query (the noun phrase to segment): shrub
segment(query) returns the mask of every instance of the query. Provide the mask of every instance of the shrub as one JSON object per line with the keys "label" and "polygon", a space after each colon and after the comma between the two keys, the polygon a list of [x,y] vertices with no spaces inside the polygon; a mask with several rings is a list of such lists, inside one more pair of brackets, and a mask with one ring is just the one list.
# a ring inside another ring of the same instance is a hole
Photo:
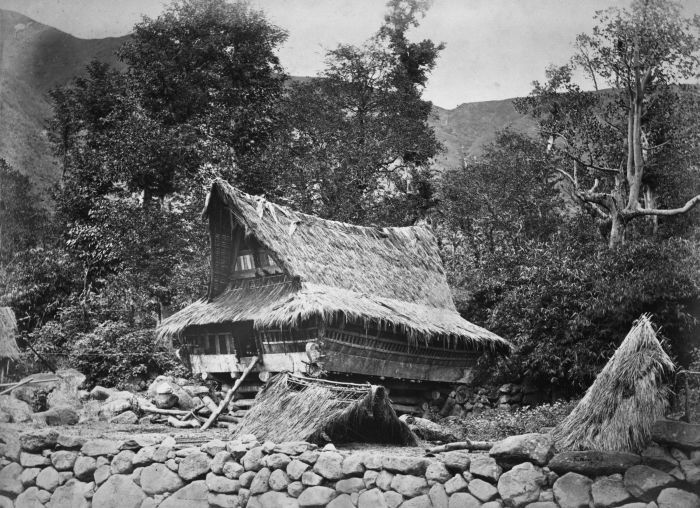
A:
{"label": "shrub", "polygon": [[[613,250],[582,246],[569,236],[562,236],[547,244],[534,242],[513,251],[504,249],[473,270],[469,282],[467,298],[458,304],[466,317],[510,340],[515,347],[509,357],[496,359],[496,382],[510,382],[527,377],[543,385],[553,385],[580,393],[589,385],[625,336],[633,322],[643,313],[651,313],[654,323],[661,327],[668,346],[681,364],[686,364],[690,348],[697,343],[699,330],[697,311],[700,300],[700,260],[697,243],[683,240],[673,240],[660,243],[641,241]],[[494,372],[493,365],[483,361],[484,373],[491,376]]]}
{"label": "shrub", "polygon": [[159,374],[174,368],[179,362],[172,352],[163,344],[156,342],[153,329],[133,329],[123,323],[117,322],[105,322],[89,333],[82,334],[75,342],[70,350],[69,365],[86,375],[88,384],[100,384],[106,386],[115,386],[120,388],[136,378],[145,378],[152,374]]}
{"label": "shrub", "polygon": [[479,414],[472,413],[460,422],[461,430],[467,439],[476,440],[499,440],[509,436],[527,433],[539,432],[542,428],[555,426],[565,418],[573,409],[578,402],[577,400],[567,402],[562,401],[531,407],[526,406],[510,412],[499,409],[487,409]]}

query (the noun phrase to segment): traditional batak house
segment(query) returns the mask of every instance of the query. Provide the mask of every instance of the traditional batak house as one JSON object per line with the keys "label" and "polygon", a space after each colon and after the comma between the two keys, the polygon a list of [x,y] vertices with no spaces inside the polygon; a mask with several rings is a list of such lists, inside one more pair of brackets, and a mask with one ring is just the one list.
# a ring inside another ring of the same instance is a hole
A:
{"label": "traditional batak house", "polygon": [[272,373],[286,371],[308,375],[343,374],[361,380],[374,377],[454,383],[467,381],[478,357],[485,350],[508,350],[508,341],[462,318],[455,308],[435,239],[426,226],[381,228],[363,227],[319,218],[294,211],[240,191],[220,179],[213,184],[203,213],[209,220],[211,244],[211,272],[208,296],[165,319],[158,330],[161,337],[168,337],[194,372],[237,377],[255,355],[260,359],[253,371]]}

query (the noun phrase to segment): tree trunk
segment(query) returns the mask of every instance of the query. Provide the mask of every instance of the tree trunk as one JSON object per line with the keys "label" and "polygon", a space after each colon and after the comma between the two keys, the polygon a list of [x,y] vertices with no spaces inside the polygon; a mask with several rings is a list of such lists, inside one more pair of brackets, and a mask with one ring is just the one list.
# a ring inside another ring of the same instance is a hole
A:
{"label": "tree trunk", "polygon": [[621,215],[618,210],[611,210],[611,219],[612,225],[610,233],[609,242],[609,248],[612,249],[624,244],[625,234],[625,224]]}

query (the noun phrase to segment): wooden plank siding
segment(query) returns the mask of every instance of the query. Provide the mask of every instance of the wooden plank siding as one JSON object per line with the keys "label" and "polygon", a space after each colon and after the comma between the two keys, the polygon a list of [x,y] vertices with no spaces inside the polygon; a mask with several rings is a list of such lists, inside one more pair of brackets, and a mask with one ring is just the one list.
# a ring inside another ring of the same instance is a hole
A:
{"label": "wooden plank siding", "polygon": [[192,368],[196,372],[242,372],[251,356],[262,353],[260,366],[256,370],[266,370],[272,372],[295,369],[296,372],[305,372],[308,361],[305,351],[307,341],[317,339],[323,355],[323,368],[330,372],[347,373],[403,379],[420,379],[428,381],[455,382],[468,377],[479,355],[471,351],[457,351],[443,347],[423,347],[413,346],[391,334],[371,334],[336,328],[325,329],[320,338],[318,327],[312,327],[290,330],[253,330],[249,329],[257,348],[244,351],[237,345],[234,328],[235,323],[198,331],[199,335],[188,335],[185,340],[198,344],[190,350]]}

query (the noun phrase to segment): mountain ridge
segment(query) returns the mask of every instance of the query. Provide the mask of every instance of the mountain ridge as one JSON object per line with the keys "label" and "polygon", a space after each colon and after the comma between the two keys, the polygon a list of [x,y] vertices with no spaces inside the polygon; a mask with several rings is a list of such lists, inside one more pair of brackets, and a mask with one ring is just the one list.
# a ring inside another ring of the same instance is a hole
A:
{"label": "mountain ridge", "polygon": [[[51,88],[64,85],[83,73],[86,65],[94,58],[119,68],[124,66],[116,57],[116,51],[131,35],[98,39],[81,39],[16,12],[0,9],[0,154],[11,166],[30,177],[40,195],[45,196],[60,177],[60,169],[52,152],[46,129],[52,111],[48,93]],[[478,156],[484,145],[494,140],[497,131],[507,127],[519,132],[534,132],[534,123],[514,110],[511,99],[464,103],[450,110],[434,105],[430,123],[446,150],[435,160],[435,170],[460,166],[464,158]],[[294,77],[298,80],[311,79],[307,77]]]}

